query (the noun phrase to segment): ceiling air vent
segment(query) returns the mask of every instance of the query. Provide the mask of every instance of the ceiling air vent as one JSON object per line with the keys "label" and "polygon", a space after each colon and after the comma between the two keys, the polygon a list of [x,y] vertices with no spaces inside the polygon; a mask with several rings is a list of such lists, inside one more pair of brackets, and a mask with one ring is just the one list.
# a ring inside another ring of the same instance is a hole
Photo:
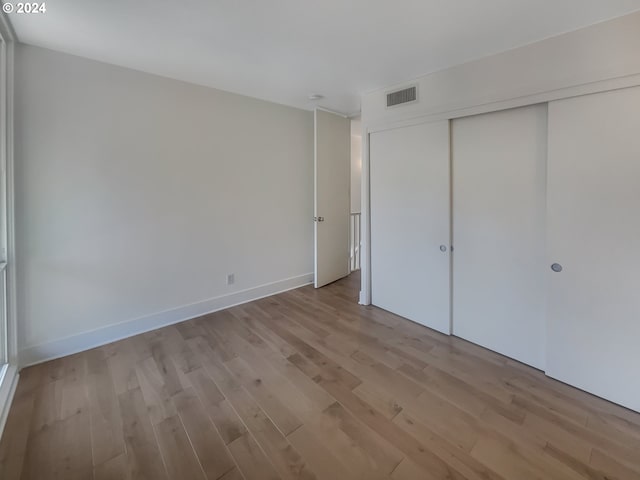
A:
{"label": "ceiling air vent", "polygon": [[387,107],[390,107],[398,105],[416,101],[417,99],[417,86],[413,86],[408,88],[388,93],[387,96]]}

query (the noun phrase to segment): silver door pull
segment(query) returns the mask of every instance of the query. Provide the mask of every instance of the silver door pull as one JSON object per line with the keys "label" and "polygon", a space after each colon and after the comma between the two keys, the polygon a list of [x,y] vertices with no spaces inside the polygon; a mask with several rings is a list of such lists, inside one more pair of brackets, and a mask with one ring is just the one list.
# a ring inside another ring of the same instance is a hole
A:
{"label": "silver door pull", "polygon": [[447,247],[445,245],[441,245],[440,247],[440,251],[442,252],[446,252],[447,251]]}
{"label": "silver door pull", "polygon": [[561,264],[555,263],[551,265],[552,272],[553,271],[557,273],[558,273],[562,272],[563,268]]}
{"label": "silver door pull", "polygon": [[314,217],[314,221],[319,222],[324,222],[324,217]]}

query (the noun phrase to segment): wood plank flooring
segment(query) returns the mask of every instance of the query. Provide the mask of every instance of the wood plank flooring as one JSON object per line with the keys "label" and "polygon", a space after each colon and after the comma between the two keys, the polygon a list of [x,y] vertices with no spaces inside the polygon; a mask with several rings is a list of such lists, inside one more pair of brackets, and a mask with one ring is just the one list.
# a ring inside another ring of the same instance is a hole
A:
{"label": "wood plank flooring", "polygon": [[447,337],[376,308],[357,306],[358,276],[353,276],[317,291],[308,286],[23,370],[0,448],[0,476],[1,480],[109,479],[159,479],[255,480],[278,479],[360,480],[467,479],[471,480],[586,479],[640,479],[640,415],[545,377],[542,373],[460,339]]}

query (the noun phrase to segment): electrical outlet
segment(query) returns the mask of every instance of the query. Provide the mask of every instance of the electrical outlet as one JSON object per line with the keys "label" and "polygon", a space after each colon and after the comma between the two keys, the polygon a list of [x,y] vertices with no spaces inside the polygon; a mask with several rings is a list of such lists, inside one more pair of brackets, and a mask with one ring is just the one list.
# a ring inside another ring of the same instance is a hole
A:
{"label": "electrical outlet", "polygon": [[235,281],[235,274],[232,273],[227,275],[227,285],[233,285]]}

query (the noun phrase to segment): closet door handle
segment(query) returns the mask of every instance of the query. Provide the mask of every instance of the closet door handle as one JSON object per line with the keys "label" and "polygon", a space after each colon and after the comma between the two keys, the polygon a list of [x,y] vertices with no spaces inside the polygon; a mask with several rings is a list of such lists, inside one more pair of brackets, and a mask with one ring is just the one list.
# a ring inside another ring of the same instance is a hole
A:
{"label": "closet door handle", "polygon": [[447,247],[444,245],[442,245],[439,247],[441,252],[445,252],[447,251]]}
{"label": "closet door handle", "polygon": [[558,273],[562,272],[563,268],[561,264],[557,263],[555,263],[551,265],[552,272],[553,271],[557,273]]}

